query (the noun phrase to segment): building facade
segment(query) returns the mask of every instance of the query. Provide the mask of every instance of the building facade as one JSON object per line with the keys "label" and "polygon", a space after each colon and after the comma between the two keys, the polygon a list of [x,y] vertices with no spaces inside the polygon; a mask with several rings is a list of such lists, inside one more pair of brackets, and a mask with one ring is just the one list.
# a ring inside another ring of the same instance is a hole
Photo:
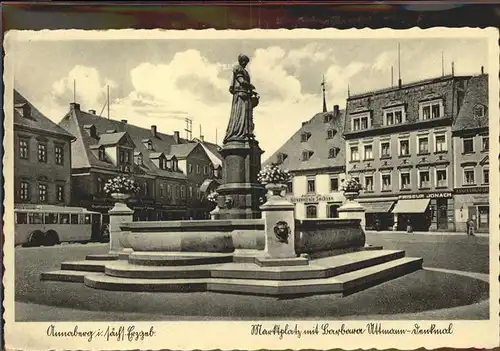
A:
{"label": "building facade", "polygon": [[14,143],[14,190],[15,194],[14,199],[16,206],[26,206],[40,204],[67,206],[71,201],[71,144],[75,137],[47,118],[17,91],[14,90],[14,123],[13,127]]}
{"label": "building facade", "polygon": [[[203,179],[212,184],[218,180],[214,175],[214,165],[199,142],[190,142],[180,137],[177,131],[172,135],[160,133],[154,124],[149,130],[129,124],[125,119],[120,121],[107,119],[96,115],[94,110],[82,111],[78,103],[70,103],[70,110],[58,125],[77,137],[72,149],[74,155],[72,165],[73,191],[73,204],[106,214],[113,206],[113,200],[104,193],[104,186],[107,180],[119,174],[128,174],[138,182],[141,188],[140,193],[128,201],[130,206],[134,211],[134,220],[168,220],[192,218],[206,218],[212,206],[205,198],[205,194],[199,191]],[[194,166],[194,172],[188,171]],[[207,168],[207,173],[201,173]],[[196,203],[196,209],[191,208]]]}
{"label": "building facade", "polygon": [[463,105],[453,126],[454,174],[454,189],[456,230],[463,232],[467,230],[466,222],[471,219],[477,232],[489,232],[489,216],[489,141],[488,88],[488,75],[482,74],[471,78],[466,90]]}
{"label": "building facade", "polygon": [[292,181],[288,184],[286,197],[295,205],[295,216],[300,219],[309,218],[335,218],[339,216],[337,210],[345,200],[343,193],[339,191],[340,184],[345,178],[345,146],[342,137],[344,124],[345,112],[335,105],[333,111],[318,113],[311,119],[303,123],[300,129],[271,156],[264,162],[264,166],[270,164],[278,164],[280,168],[289,170],[292,175]]}
{"label": "building facade", "polygon": [[422,81],[349,97],[347,101],[347,112],[344,136],[346,143],[346,167],[349,175],[359,180],[364,188],[360,195],[359,201],[366,209],[366,228],[371,229],[381,229],[406,230],[409,223],[416,231],[455,231],[455,200],[453,195],[454,185],[453,173],[454,169],[452,134],[452,126],[461,108],[470,77],[459,77],[451,75]]}

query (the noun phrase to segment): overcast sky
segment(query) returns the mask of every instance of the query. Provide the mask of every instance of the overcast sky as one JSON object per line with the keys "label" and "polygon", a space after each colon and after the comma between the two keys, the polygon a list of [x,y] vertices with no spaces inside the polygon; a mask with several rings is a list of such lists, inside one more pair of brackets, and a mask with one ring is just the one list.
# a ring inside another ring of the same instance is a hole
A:
{"label": "overcast sky", "polygon": [[[237,61],[238,53],[246,53],[251,59],[248,68],[255,86],[261,97],[261,104],[253,111],[257,138],[265,151],[264,160],[278,148],[307,120],[322,109],[320,82],[324,73],[327,87],[327,103],[330,110],[335,103],[344,108],[348,83],[352,94],[391,86],[391,65],[394,65],[394,81],[397,82],[397,46],[399,40],[401,47],[401,70],[403,83],[441,75],[441,53],[444,52],[445,74],[451,73],[451,61],[455,61],[455,74],[479,74],[481,65],[487,67],[487,42],[483,39],[330,39],[306,40],[302,39],[146,40],[115,40],[17,41],[11,44],[11,52],[15,58],[15,87],[49,118],[57,122],[64,116],[73,100],[73,81],[76,80],[76,99],[84,110],[95,109],[99,113],[106,102],[106,86],[110,85],[111,119],[126,119],[131,123],[148,128],[154,123],[160,132],[171,133],[179,129],[184,137],[185,117],[193,119],[193,136],[198,137],[201,124],[205,140],[215,142],[217,130],[219,144],[223,138],[230,113],[231,97],[228,91],[232,67]],[[105,108],[102,115],[108,116]]]}

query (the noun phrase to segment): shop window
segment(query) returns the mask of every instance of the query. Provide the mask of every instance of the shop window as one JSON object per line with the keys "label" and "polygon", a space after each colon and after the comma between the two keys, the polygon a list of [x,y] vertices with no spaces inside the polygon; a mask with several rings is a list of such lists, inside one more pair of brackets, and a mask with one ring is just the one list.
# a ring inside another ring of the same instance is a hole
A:
{"label": "shop window", "polygon": [[328,206],[328,218],[338,218],[339,216],[338,211],[339,205],[333,205],[333,204]]}
{"label": "shop window", "polygon": [[474,151],[474,139],[472,138],[464,138],[463,141],[463,152],[464,154],[473,153]]}
{"label": "shop window", "polygon": [[332,177],[330,180],[330,191],[333,192],[337,192],[339,189],[339,179],[336,177]]}
{"label": "shop window", "polygon": [[373,190],[373,176],[365,176],[365,191],[372,192]]}
{"label": "shop window", "polygon": [[408,172],[403,172],[400,174],[401,180],[401,189],[409,189],[411,188],[411,184],[410,173]]}
{"label": "shop window", "polygon": [[381,157],[390,157],[390,142],[382,142],[381,145]]}
{"label": "shop window", "polygon": [[444,135],[435,135],[435,152],[446,152],[447,150],[446,135],[442,134]]}
{"label": "shop window", "polygon": [[317,206],[315,205],[307,205],[306,208],[306,217],[309,218],[317,218]]}
{"label": "shop window", "polygon": [[475,185],[475,173],[473,168],[467,168],[465,169],[464,170],[464,184],[467,185]]}
{"label": "shop window", "polygon": [[418,139],[419,147],[419,154],[425,154],[429,153],[429,141],[428,137],[421,137]]}
{"label": "shop window", "polygon": [[419,188],[430,188],[430,176],[429,171],[420,171],[419,174]]}
{"label": "shop window", "polygon": [[373,146],[371,145],[365,145],[364,148],[364,160],[372,160],[373,158]]}
{"label": "shop window", "polygon": [[382,191],[390,191],[391,189],[391,175],[389,174],[382,174],[381,178],[382,180]]}
{"label": "shop window", "polygon": [[308,179],[307,182],[307,192],[310,193],[315,193],[315,180],[313,179]]}
{"label": "shop window", "polygon": [[359,161],[359,148],[356,146],[350,147],[351,161]]}
{"label": "shop window", "polygon": [[400,148],[399,151],[399,155],[402,156],[408,156],[410,153],[409,142],[410,141],[406,139],[404,140],[400,140],[399,143]]}
{"label": "shop window", "polygon": [[436,186],[439,187],[447,187],[447,170],[445,169],[441,169],[443,170],[436,170]]}

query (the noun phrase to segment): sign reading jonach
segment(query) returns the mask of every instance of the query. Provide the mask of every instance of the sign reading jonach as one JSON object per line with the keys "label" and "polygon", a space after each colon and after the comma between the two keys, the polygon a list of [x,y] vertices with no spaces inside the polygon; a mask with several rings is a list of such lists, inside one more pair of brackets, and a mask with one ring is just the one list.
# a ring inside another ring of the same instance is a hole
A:
{"label": "sign reading jonach", "polygon": [[298,197],[291,197],[290,201],[293,203],[303,203],[328,202],[342,202],[342,200],[338,197],[330,195],[322,195],[316,194],[318,195],[305,195]]}
{"label": "sign reading jonach", "polygon": [[423,199],[444,198],[452,198],[453,196],[454,195],[450,192],[440,192],[436,193],[423,193],[417,194],[399,195],[399,199],[401,200],[406,199]]}

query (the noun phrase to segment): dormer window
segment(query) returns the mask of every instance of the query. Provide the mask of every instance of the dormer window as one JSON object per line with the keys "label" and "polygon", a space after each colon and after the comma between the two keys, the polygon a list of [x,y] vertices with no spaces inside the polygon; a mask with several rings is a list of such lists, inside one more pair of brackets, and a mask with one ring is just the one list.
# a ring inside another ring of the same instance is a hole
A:
{"label": "dormer window", "polygon": [[119,150],[119,159],[120,165],[126,164],[130,164],[130,158],[129,151],[127,150]]}
{"label": "dormer window", "polygon": [[174,172],[178,171],[178,161],[175,159],[174,159],[170,162],[172,162],[172,166],[171,167],[172,171],[176,171]]}
{"label": "dormer window", "polygon": [[372,122],[371,113],[369,112],[365,112],[367,113],[358,114],[352,117],[352,124],[351,126],[353,131],[356,131],[370,129],[372,126]]}
{"label": "dormer window", "polygon": [[20,113],[24,118],[31,118],[31,108],[29,104],[25,103],[18,103],[20,104],[15,104],[15,107]]}
{"label": "dormer window", "polygon": [[153,143],[151,139],[143,139],[142,142],[145,147],[149,150],[153,150]]}
{"label": "dormer window", "polygon": [[420,104],[419,110],[419,114],[420,120],[427,120],[432,119],[439,118],[444,116],[444,109],[442,99],[437,99],[439,100],[434,100],[422,102]]}
{"label": "dormer window", "polygon": [[384,109],[384,125],[387,126],[395,125],[400,124],[406,122],[406,115],[403,106],[397,106],[399,107],[395,107]]}
{"label": "dormer window", "polygon": [[302,161],[308,161],[313,154],[313,152],[308,150],[306,150],[302,152]]}
{"label": "dormer window", "polygon": [[98,156],[99,160],[104,161],[105,159],[105,151],[104,147],[100,147],[98,150]]}
{"label": "dormer window", "polygon": [[277,163],[279,164],[283,163],[285,159],[286,159],[288,155],[284,153],[279,153],[277,156]]}
{"label": "dormer window", "polygon": [[329,113],[325,115],[324,116],[324,123],[330,123],[332,121],[333,117],[333,115]]}
{"label": "dormer window", "polygon": [[474,107],[474,117],[479,118],[484,117],[485,115],[485,107],[482,105],[479,104]]}
{"label": "dormer window", "polygon": [[336,130],[332,129],[331,129],[327,131],[327,139],[331,139],[335,136],[336,132]]}
{"label": "dormer window", "polygon": [[311,133],[305,132],[301,134],[301,142],[307,142],[311,135]]}
{"label": "dormer window", "polygon": [[166,168],[166,163],[164,159],[165,158],[160,157],[159,160],[159,168],[163,170],[167,169]]}
{"label": "dormer window", "polygon": [[140,166],[144,165],[143,164],[143,158],[142,153],[141,155],[140,153],[135,155],[135,164],[136,164]]}
{"label": "dormer window", "polygon": [[339,148],[333,147],[335,148],[330,148],[329,151],[329,156],[327,157],[332,158],[338,157],[337,156],[339,152]]}

